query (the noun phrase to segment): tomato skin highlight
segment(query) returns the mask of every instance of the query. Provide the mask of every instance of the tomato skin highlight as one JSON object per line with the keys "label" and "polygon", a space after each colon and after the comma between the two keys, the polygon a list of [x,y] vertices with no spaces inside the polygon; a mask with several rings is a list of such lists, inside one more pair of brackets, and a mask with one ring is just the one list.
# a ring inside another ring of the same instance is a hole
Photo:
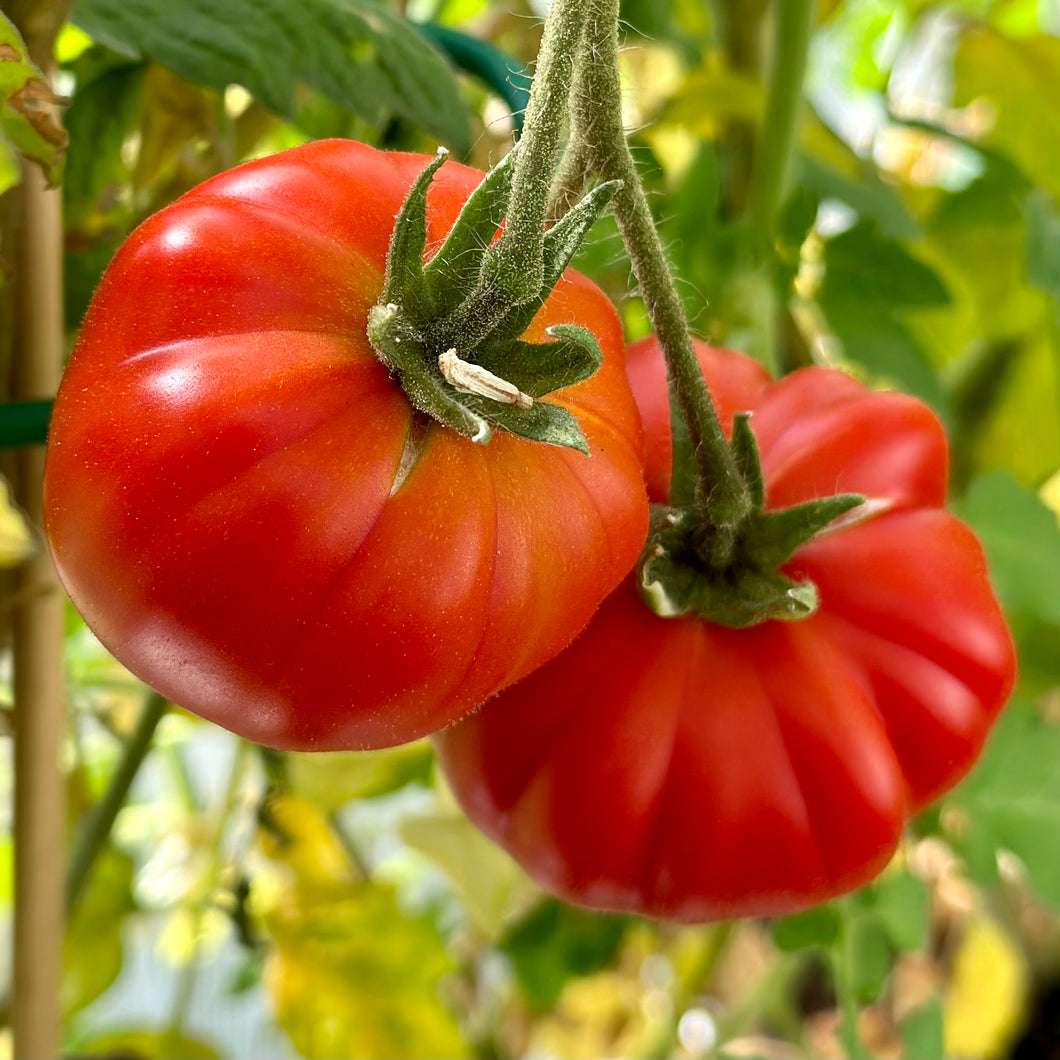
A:
{"label": "tomato skin highlight", "polygon": [[[730,630],[695,617],[659,618],[643,604],[631,575],[605,602],[586,630],[558,657],[434,739],[445,774],[472,821],[503,846],[547,889],[575,903],[681,921],[792,913],[857,887],[884,869],[909,816],[953,786],[972,766],[1015,680],[1014,646],[990,586],[982,549],[969,529],[944,510],[948,452],[942,427],[927,407],[906,395],[875,393],[841,372],[809,367],[775,383],[747,356],[697,344],[697,353],[726,432],[736,411],[750,409],[762,457],[768,507],[780,507],[846,490],[888,503],[879,513],[801,546],[783,570],[816,583],[821,606],[810,618]],[[629,347],[628,369],[645,425],[647,480],[652,501],[665,502],[669,479],[670,444],[664,367],[654,339]]]}
{"label": "tomato skin highlight", "polygon": [[[568,270],[523,337],[543,342],[552,323],[578,323],[595,333],[606,359],[593,378],[547,397],[577,416],[593,456],[496,433],[483,447],[431,422],[425,426],[366,340],[366,314],[379,299],[394,216],[427,157],[379,151],[350,141],[320,141],[238,167],[204,183],[141,225],[120,249],[94,295],[55,403],[45,473],[46,526],[61,580],[89,625],[123,664],[176,703],[250,739],[281,749],[362,749],[405,743],[448,724],[564,648],[633,565],[647,528],[639,417],[625,378],[621,323],[602,291]],[[438,247],[482,173],[449,161],[437,173],[428,195],[428,250]],[[408,443],[416,458],[403,467]]]}

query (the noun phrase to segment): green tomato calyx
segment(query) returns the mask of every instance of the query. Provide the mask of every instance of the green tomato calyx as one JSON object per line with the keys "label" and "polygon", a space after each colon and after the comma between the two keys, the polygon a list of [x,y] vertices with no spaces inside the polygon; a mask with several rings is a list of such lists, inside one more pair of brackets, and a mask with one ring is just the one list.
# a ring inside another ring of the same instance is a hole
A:
{"label": "green tomato calyx", "polygon": [[599,185],[544,234],[544,276],[527,291],[527,275],[506,266],[503,258],[495,253],[495,237],[503,221],[509,195],[516,147],[489,173],[470,196],[440,249],[425,264],[427,189],[448,155],[441,150],[412,186],[395,223],[381,300],[369,313],[368,336],[380,359],[394,372],[412,405],[441,423],[482,444],[489,442],[494,426],[530,439],[588,452],[588,446],[574,417],[565,408],[540,400],[544,395],[587,379],[599,369],[604,359],[594,335],[577,325],[556,325],[548,329],[549,342],[531,343],[520,339],[618,186],[616,182]]}
{"label": "green tomato calyx", "polygon": [[774,619],[796,620],[808,617],[818,609],[817,589],[810,581],[796,581],[780,569],[801,545],[879,511],[881,505],[856,494],[842,494],[808,501],[784,509],[768,510],[758,451],[747,412],[736,416],[730,446],[747,488],[752,507],[734,523],[721,524],[711,517],[709,493],[687,506],[654,506],[647,545],[639,566],[639,589],[646,602],[660,617],[674,617],[694,613],[704,620],[733,628],[743,628]]}

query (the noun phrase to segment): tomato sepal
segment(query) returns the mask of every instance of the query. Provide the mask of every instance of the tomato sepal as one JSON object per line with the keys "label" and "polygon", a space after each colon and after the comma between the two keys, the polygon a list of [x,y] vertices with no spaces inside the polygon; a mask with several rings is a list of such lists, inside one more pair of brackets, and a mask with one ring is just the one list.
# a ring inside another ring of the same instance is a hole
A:
{"label": "tomato sepal", "polygon": [[512,383],[528,395],[537,398],[590,378],[603,365],[603,354],[592,331],[578,325],[555,324],[545,331],[554,341],[539,343],[515,341],[504,344],[492,344],[481,349],[476,358],[477,364],[493,373],[502,374]]}
{"label": "tomato sepal", "polygon": [[765,502],[764,481],[757,441],[752,428],[750,412],[739,412],[734,415],[730,447],[737,467],[744,481],[754,510],[761,510]]}
{"label": "tomato sepal", "polygon": [[412,405],[441,423],[478,443],[488,444],[495,426],[527,439],[590,452],[577,421],[568,410],[537,400],[546,394],[588,379],[604,362],[597,341],[585,328],[560,324],[546,331],[552,341],[535,343],[520,340],[619,184],[614,182],[596,187],[544,235],[543,280],[528,299],[501,275],[502,259],[495,254],[493,240],[502,221],[510,190],[512,167],[510,155],[489,173],[468,200],[439,250],[424,264],[427,242],[427,203],[430,184],[448,156],[442,151],[418,174],[399,211],[389,249],[381,301],[369,313],[367,335],[380,360],[391,369]]}
{"label": "tomato sepal", "polygon": [[[464,361],[453,348],[431,363],[416,331],[410,327],[395,304],[372,307],[369,316],[368,335],[379,357],[397,377],[411,405],[480,445],[490,442],[493,425],[530,440],[573,449],[588,455],[590,449],[573,414],[558,405],[536,400],[537,396],[580,382],[594,374],[604,360],[595,337],[586,329],[573,325],[557,325],[548,331],[558,337],[552,343],[517,342],[504,350],[492,349],[477,362]],[[494,373],[488,365],[502,366],[502,354],[507,378]]]}
{"label": "tomato sepal", "polygon": [[743,551],[764,566],[777,567],[789,560],[797,548],[816,537],[836,520],[862,505],[866,499],[858,494],[840,494],[829,497],[817,499],[775,511],[759,512],[748,524],[742,543]]}
{"label": "tomato sepal", "polygon": [[755,511],[733,532],[728,528],[717,528],[703,518],[700,507],[653,506],[651,528],[639,568],[638,588],[647,605],[660,617],[674,617],[694,613],[703,619],[730,628],[745,628],[774,619],[797,620],[809,617],[817,610],[817,590],[810,580],[794,580],[779,569],[800,546],[816,538],[830,526],[866,502],[859,494],[842,494],[808,501],[775,511],[763,511],[764,489]]}
{"label": "tomato sepal", "polygon": [[[481,183],[465,204],[441,247],[423,267],[423,278],[427,294],[430,318],[440,319],[456,310],[468,290],[476,286],[490,235],[483,241],[483,233],[495,233],[503,223],[514,169],[514,162],[519,150],[518,142],[507,155],[485,175]],[[437,171],[429,166],[424,172],[432,176]]]}
{"label": "tomato sepal", "polygon": [[746,628],[772,619],[795,620],[809,617],[817,610],[817,590],[810,581],[796,581],[777,570],[747,562],[735,562],[722,569],[710,569],[699,556],[701,524],[694,510],[665,508],[653,512],[653,530],[639,568],[638,589],[645,602],[656,615],[667,618],[694,614],[714,623],[732,628]]}

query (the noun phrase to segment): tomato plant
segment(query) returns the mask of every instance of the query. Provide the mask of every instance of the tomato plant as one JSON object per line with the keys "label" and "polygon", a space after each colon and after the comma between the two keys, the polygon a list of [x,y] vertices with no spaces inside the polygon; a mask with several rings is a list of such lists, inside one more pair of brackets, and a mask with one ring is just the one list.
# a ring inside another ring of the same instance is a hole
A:
{"label": "tomato plant", "polygon": [[[248,738],[283,749],[365,748],[406,742],[455,719],[562,649],[629,568],[643,542],[646,524],[638,415],[623,372],[622,331],[613,307],[593,283],[568,271],[522,337],[541,341],[551,325],[575,323],[594,333],[604,353],[603,367],[589,380],[559,391],[554,402],[578,415],[591,456],[499,432],[483,447],[416,412],[365,337],[367,314],[379,298],[394,218],[427,159],[343,141],[321,141],[236,168],[199,186],[137,228],[112,262],[91,304],[55,406],[45,482],[47,528],[60,575],[75,604],[102,641],[129,669],[179,704]],[[438,246],[482,174],[449,162],[438,171],[428,193],[427,250]]]}
{"label": "tomato plant", "polygon": [[[436,739],[449,781],[470,816],[551,890],[574,902],[683,920],[789,913],[860,885],[877,873],[892,855],[907,818],[953,785],[970,768],[1014,682],[1013,644],[989,584],[982,549],[970,529],[944,510],[948,452],[942,426],[925,404],[903,394],[873,392],[844,372],[811,366],[775,382],[748,356],[699,344],[697,355],[727,434],[736,411],[752,410],[769,511],[851,490],[867,501],[797,550],[782,572],[816,585],[820,606],[808,618],[729,629],[691,614],[661,619],[644,605],[633,575],[607,600],[584,634],[561,656]],[[649,493],[655,502],[666,501],[670,472],[670,425],[663,363],[653,338],[630,347],[629,372],[645,423]]]}

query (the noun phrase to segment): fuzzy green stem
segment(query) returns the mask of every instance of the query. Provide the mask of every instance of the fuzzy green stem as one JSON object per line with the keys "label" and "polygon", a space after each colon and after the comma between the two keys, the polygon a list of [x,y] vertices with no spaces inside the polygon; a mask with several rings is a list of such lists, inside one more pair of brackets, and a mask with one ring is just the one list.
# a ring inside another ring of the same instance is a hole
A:
{"label": "fuzzy green stem", "polygon": [[558,221],[584,195],[589,179],[591,168],[591,162],[583,142],[579,140],[570,144],[564,153],[555,176],[549,199],[548,218],[550,222]]}
{"label": "fuzzy green stem", "polygon": [[99,855],[107,844],[116,818],[124,804],[133,781],[150,747],[158,725],[168,708],[167,699],[152,691],[147,698],[135,728],[126,740],[121,757],[104,794],[91,811],[78,834],[67,872],[65,890],[67,911],[72,909],[90,878],[92,869]]}
{"label": "fuzzy green stem", "polygon": [[780,0],[775,5],[776,18],[774,56],[765,117],[755,148],[748,208],[753,252],[758,256],[766,254],[772,243],[776,218],[782,202],[796,138],[808,53],[816,18],[817,0]]}
{"label": "fuzzy green stem", "polygon": [[870,1055],[862,1042],[859,1027],[860,1008],[851,981],[850,955],[841,941],[830,950],[834,986],[837,994],[837,1005],[841,1019],[838,1031],[838,1035],[849,1060],[868,1060]]}
{"label": "fuzzy green stem", "polygon": [[530,303],[540,295],[545,274],[544,233],[557,154],[568,112],[572,78],[583,32],[584,7],[580,0],[554,0],[548,15],[527,106],[524,130],[517,147],[503,233],[485,256],[473,296],[428,329],[430,344],[442,350],[452,347],[462,351],[473,347],[491,333],[514,305]]}
{"label": "fuzzy green stem", "polygon": [[[594,173],[602,179],[623,182],[611,203],[638,284],[667,363],[668,372],[692,441],[699,475],[699,500],[711,524],[718,530],[722,553],[728,548],[729,531],[739,525],[753,508],[748,489],[735,463],[698,364],[689,333],[688,322],[623,129],[621,119],[621,90],[618,59],[619,0],[589,0],[583,51],[576,73],[572,101],[572,141],[588,153]],[[682,491],[682,469],[676,460],[672,497]],[[725,562],[723,553],[716,559]]]}
{"label": "fuzzy green stem", "polygon": [[556,160],[567,113],[573,72],[584,26],[584,0],[553,0],[546,22],[527,109],[524,129],[515,165],[504,233],[494,249],[493,264],[497,278],[503,277],[506,289],[517,284],[521,289],[508,291],[518,300],[527,300],[538,295],[544,278],[543,236]]}

